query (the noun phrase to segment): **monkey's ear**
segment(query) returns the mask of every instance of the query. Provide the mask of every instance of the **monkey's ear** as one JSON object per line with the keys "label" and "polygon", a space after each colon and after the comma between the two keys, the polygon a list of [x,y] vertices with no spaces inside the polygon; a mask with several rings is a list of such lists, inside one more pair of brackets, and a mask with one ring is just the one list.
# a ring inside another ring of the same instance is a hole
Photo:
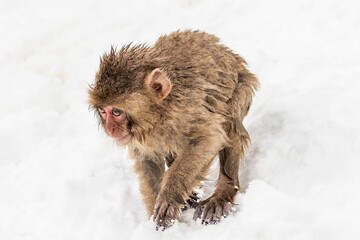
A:
{"label": "monkey's ear", "polygon": [[171,81],[169,79],[159,68],[156,68],[146,77],[145,82],[145,86],[151,91],[161,100],[165,99],[171,91],[172,87]]}

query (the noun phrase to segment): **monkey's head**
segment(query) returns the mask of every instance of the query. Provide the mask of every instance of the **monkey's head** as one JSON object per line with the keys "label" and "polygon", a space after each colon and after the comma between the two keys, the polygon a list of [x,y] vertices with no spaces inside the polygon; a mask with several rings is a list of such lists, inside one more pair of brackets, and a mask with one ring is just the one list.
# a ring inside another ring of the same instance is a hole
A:
{"label": "monkey's head", "polygon": [[170,94],[172,87],[171,82],[164,72],[159,68],[147,60],[149,48],[142,45],[138,46],[132,46],[128,45],[117,51],[112,47],[110,52],[105,54],[101,57],[99,69],[96,75],[95,83],[88,89],[90,106],[98,117],[100,123],[108,135],[112,137],[120,144],[125,145],[135,138],[139,141],[143,140],[160,120],[163,113],[163,100]]}

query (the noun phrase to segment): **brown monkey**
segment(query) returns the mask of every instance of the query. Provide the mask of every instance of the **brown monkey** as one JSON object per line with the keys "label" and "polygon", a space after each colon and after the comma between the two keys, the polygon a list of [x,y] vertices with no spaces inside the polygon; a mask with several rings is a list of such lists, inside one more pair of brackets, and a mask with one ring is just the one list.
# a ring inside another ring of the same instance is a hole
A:
{"label": "brown monkey", "polygon": [[[169,35],[160,37],[153,47],[149,47],[145,45],[125,46],[118,51],[113,48],[102,56],[95,82],[89,89],[89,103],[96,112],[105,131],[120,144],[128,146],[129,154],[135,161],[135,169],[140,181],[140,188],[149,216],[153,215],[157,228],[167,228],[181,215],[181,208],[192,193],[193,189],[206,177],[210,165],[215,157],[219,154],[220,164],[220,172],[215,192],[207,199],[199,203],[194,215],[194,219],[201,218],[204,224],[215,223],[228,214],[235,197],[240,188],[238,179],[239,163],[244,159],[245,151],[249,143],[249,136],[242,123],[250,107],[253,95],[259,84],[255,76],[247,70],[245,60],[220,43],[217,37],[203,32],[195,31],[178,31]],[[165,173],[165,163],[170,167]]]}

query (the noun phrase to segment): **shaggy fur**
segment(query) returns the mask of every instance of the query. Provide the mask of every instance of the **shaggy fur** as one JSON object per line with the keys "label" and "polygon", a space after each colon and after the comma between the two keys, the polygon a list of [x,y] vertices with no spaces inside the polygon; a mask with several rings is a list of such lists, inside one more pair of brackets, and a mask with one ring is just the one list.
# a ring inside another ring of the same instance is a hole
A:
{"label": "shaggy fur", "polygon": [[[238,173],[240,161],[244,159],[244,154],[249,142],[249,136],[242,124],[251,104],[253,95],[259,84],[255,76],[247,70],[245,60],[220,43],[217,37],[203,32],[195,31],[178,31],[169,35],[161,36],[152,48],[145,45],[125,46],[118,51],[113,48],[102,57],[95,83],[89,90],[90,105],[95,109],[107,105],[111,105],[126,112],[128,119],[127,127],[133,136],[128,146],[130,156],[136,160],[135,168],[140,180],[140,187],[149,215],[155,214],[155,220],[160,227],[167,227],[171,225],[172,220],[179,218],[179,209],[192,193],[193,189],[205,178],[212,160],[219,154],[220,162],[220,173],[217,188],[212,196],[199,204],[194,217],[200,217],[206,222],[218,222],[221,216],[228,213],[228,202],[232,202],[239,188]],[[144,80],[154,68],[160,68],[171,81],[172,90],[164,100],[160,101],[154,96],[154,92],[145,86]],[[165,161],[170,167],[165,173]]]}

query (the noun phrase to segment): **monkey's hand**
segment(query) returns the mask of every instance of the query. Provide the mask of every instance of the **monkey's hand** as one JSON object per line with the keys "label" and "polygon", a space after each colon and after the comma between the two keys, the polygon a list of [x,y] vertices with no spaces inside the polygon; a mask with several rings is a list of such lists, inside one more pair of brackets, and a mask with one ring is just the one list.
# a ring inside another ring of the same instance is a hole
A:
{"label": "monkey's hand", "polygon": [[158,229],[164,230],[167,228],[172,226],[175,220],[179,219],[181,212],[181,210],[182,204],[177,203],[174,199],[176,199],[167,195],[164,196],[161,192],[157,198],[154,209],[154,213],[153,220],[156,224],[156,230],[160,230]]}
{"label": "monkey's hand", "polygon": [[201,198],[197,192],[193,191],[192,193],[186,201],[185,205],[181,208],[181,210],[182,212],[188,210],[190,208],[196,209],[199,203]]}
{"label": "monkey's hand", "polygon": [[202,224],[208,225],[209,224],[217,224],[223,216],[225,219],[232,211],[232,207],[234,205],[230,202],[226,200],[213,195],[209,198],[205,200],[200,202],[195,211],[193,218],[196,221],[199,217],[202,221]]}

